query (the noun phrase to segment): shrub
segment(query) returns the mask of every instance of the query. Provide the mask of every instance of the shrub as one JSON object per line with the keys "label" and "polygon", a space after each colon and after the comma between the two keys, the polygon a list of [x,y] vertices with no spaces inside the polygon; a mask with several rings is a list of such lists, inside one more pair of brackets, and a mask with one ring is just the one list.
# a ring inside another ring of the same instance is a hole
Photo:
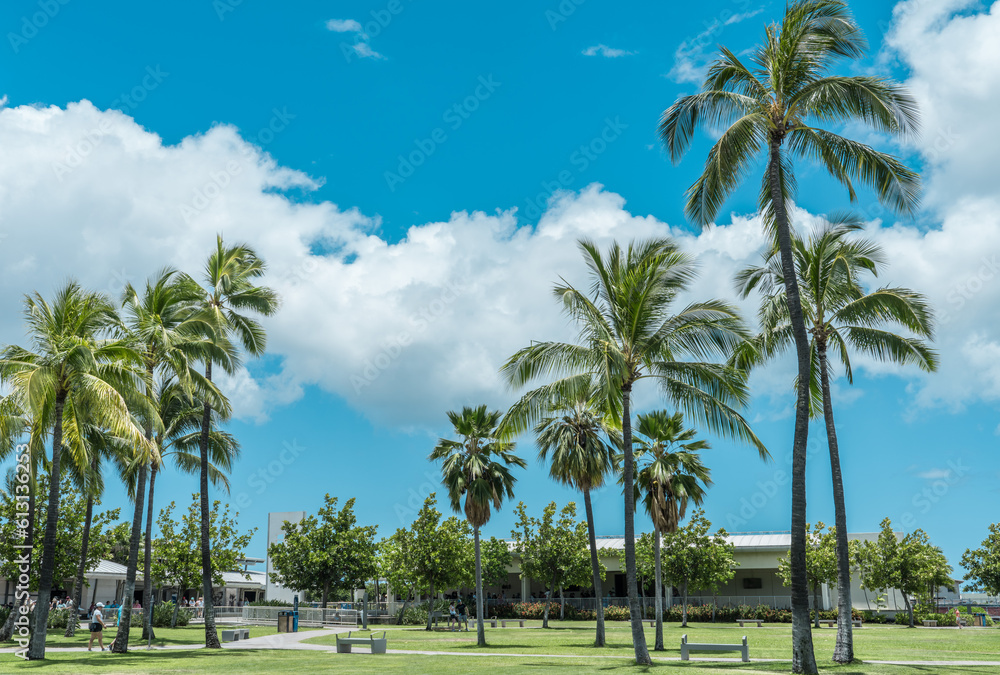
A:
{"label": "shrub", "polygon": [[610,605],[604,609],[605,620],[612,621],[626,621],[630,619],[630,612],[628,607]]}
{"label": "shrub", "polygon": [[48,615],[47,624],[48,629],[53,629],[66,628],[68,624],[69,612],[71,610],[65,609],[50,610]]}
{"label": "shrub", "polygon": [[[174,610],[174,604],[172,601],[155,603],[153,610],[153,627],[170,627]],[[177,626],[187,626],[193,615],[193,611],[183,608],[179,608],[177,618]]]}
{"label": "shrub", "polygon": [[0,606],[0,625],[4,624],[9,616],[11,609],[10,607]]}

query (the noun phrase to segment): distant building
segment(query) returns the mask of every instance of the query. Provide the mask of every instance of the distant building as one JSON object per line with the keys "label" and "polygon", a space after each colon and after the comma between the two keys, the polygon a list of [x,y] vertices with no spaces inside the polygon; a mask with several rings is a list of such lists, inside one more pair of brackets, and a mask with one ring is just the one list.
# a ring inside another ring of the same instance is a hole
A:
{"label": "distant building", "polygon": [[[268,514],[267,543],[268,550],[271,544],[283,541],[283,533],[282,526],[285,522],[298,523],[306,517],[306,511],[297,511],[295,512],[276,512]],[[270,575],[274,570],[268,553],[266,564],[266,575],[265,596],[267,600],[280,600],[291,604],[295,594],[299,594],[301,600],[302,594],[297,590],[287,588],[279,584],[272,582]]]}

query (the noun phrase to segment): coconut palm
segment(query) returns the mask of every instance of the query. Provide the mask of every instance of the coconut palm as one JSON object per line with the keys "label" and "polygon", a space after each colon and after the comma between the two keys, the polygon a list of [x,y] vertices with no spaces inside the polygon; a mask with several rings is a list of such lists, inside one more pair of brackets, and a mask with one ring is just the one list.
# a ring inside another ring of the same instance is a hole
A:
{"label": "coconut palm", "polygon": [[[706,361],[714,356],[724,360],[748,334],[734,307],[718,300],[694,303],[672,313],[675,297],[688,288],[695,275],[694,261],[679,251],[671,240],[659,239],[631,243],[625,251],[615,242],[604,256],[592,241],[579,242],[593,280],[590,296],[564,282],[553,289],[565,310],[580,326],[580,343],[538,342],[515,353],[500,370],[510,384],[519,388],[539,376],[590,375],[599,386],[602,398],[621,417],[624,485],[635,484],[630,405],[633,386],[645,378],[656,381],[664,397],[718,433],[754,444],[764,458],[766,449],[734,407],[746,405],[748,397],[744,373],[732,367]],[[633,489],[624,489],[626,575],[636,663],[647,665],[651,663],[642,626],[636,570]]]}
{"label": "coconut palm", "polygon": [[[240,363],[237,342],[249,356],[261,356],[266,348],[266,334],[262,326],[251,314],[270,316],[277,311],[279,304],[278,296],[271,288],[254,284],[266,273],[266,263],[245,243],[226,247],[220,234],[217,238],[217,245],[207,261],[204,277],[205,288],[200,289],[200,319],[212,329],[208,335],[213,342],[214,349],[205,359],[205,381],[211,382],[213,363],[218,363],[228,372],[234,372]],[[214,619],[213,579],[210,542],[209,471],[213,402],[204,398],[199,448],[200,458],[199,480],[201,519],[202,584],[207,648],[221,648]]]}
{"label": "coconut palm", "polygon": [[[702,462],[698,453],[710,447],[707,441],[695,440],[696,430],[684,428],[682,412],[671,415],[662,409],[637,417],[636,488],[654,525],[654,562],[656,630],[655,650],[664,651],[662,626],[663,598],[661,564],[661,534],[676,532],[680,521],[685,517],[688,501],[699,507],[703,503],[706,488],[711,485],[710,471]],[[687,624],[686,605],[683,609],[683,625]]]}
{"label": "coconut palm", "polygon": [[[129,284],[124,289],[122,301],[126,326],[141,352],[147,383],[146,396],[153,408],[153,414],[143,420],[146,438],[152,442],[163,427],[156,408],[157,381],[174,377],[190,392],[196,387],[218,397],[217,392],[192,366],[195,360],[204,358],[217,349],[210,338],[213,329],[198,312],[199,289],[189,277],[171,268],[165,268],[157,272],[140,291]],[[149,456],[139,455],[134,460],[137,471],[130,492],[134,502],[133,527],[129,548],[135,547],[136,554],[134,566],[131,549],[126,572],[125,598],[131,600],[138,566],[138,546],[143,533],[143,509],[147,507],[147,524],[145,529],[142,606],[148,609],[151,599],[151,535],[152,501],[145,496],[150,467],[159,464],[158,452]],[[120,623],[125,629],[119,632],[111,648],[113,652],[124,653],[128,650],[128,629],[131,624],[131,602],[124,602]],[[151,612],[144,611],[143,638],[148,637],[151,630]]]}
{"label": "coconut palm", "polygon": [[805,563],[805,473],[809,407],[808,374],[810,366],[808,341],[794,268],[788,207],[796,189],[792,158],[816,160],[856,198],[854,182],[873,188],[880,202],[905,215],[918,207],[919,176],[894,157],[820,127],[830,122],[856,122],[882,133],[908,135],[917,130],[916,103],[897,83],[879,77],[831,75],[831,69],[843,59],[862,58],[868,45],[843,0],[800,0],[787,4],[781,25],[768,25],[763,44],[751,53],[749,66],[725,47],[711,65],[700,93],[680,97],[661,117],[660,134],[674,163],[681,160],[699,123],[724,131],[709,152],[703,172],[687,192],[686,213],[703,226],[711,223],[728,196],[743,182],[761,155],[767,159],[758,202],[764,223],[779,248],[799,372],[793,445],[791,555],[793,623],[793,672],[817,672],[809,622],[809,602]]}
{"label": "coconut palm", "polygon": [[[876,276],[886,262],[881,248],[870,240],[850,237],[861,227],[849,218],[841,218],[826,224],[807,239],[793,237],[793,248],[804,316],[810,335],[810,359],[814,366],[810,369],[808,387],[811,394],[810,416],[824,418],[831,462],[834,495],[838,589],[838,632],[834,661],[845,662],[853,661],[851,578],[845,500],[837,436],[830,393],[830,350],[843,367],[849,383],[853,383],[853,371],[849,353],[851,349],[880,361],[905,365],[914,364],[929,373],[937,368],[937,355],[919,338],[898,335],[882,328],[889,323],[918,336],[931,338],[933,329],[932,314],[923,296],[908,289],[884,287],[868,292],[861,286],[860,277],[867,271]],[[737,352],[736,361],[747,368],[757,365],[786,349],[792,341],[782,268],[776,251],[770,250],[762,265],[744,269],[737,275],[737,289],[745,298],[756,289],[763,295],[759,315],[762,333]]]}
{"label": "coconut palm", "polygon": [[588,375],[563,380],[558,388],[543,386],[524,395],[508,412],[501,425],[502,431],[514,436],[534,425],[539,450],[538,459],[550,462],[550,477],[583,493],[588,527],[594,596],[598,604],[595,646],[605,647],[605,630],[603,613],[600,603],[602,596],[601,570],[599,561],[591,496],[591,491],[602,488],[613,467],[613,446],[620,445],[620,436],[613,417],[601,410],[600,391]]}
{"label": "coconut palm", "polygon": [[[85,447],[70,437],[80,429],[73,421],[81,416],[78,411],[86,411],[86,418],[126,439],[142,452],[155,452],[133,420],[128,406],[142,403],[131,395],[143,388],[143,376],[140,356],[130,344],[115,335],[122,327],[109,298],[103,295],[86,291],[73,281],[59,289],[51,305],[37,293],[25,299],[25,316],[32,349],[9,345],[0,355],[0,382],[20,392],[30,415],[51,429],[52,449],[49,465],[49,490],[42,558],[40,564],[35,627],[28,648],[28,659],[44,659],[47,618],[54,572],[55,543],[60,497],[59,490],[64,441],[70,449]],[[90,457],[71,457],[75,464],[87,466]]]}
{"label": "coconut palm", "polygon": [[492,509],[499,510],[505,498],[512,499],[516,479],[511,472],[511,467],[525,468],[526,462],[513,452],[515,444],[499,437],[498,427],[502,416],[501,411],[488,411],[486,404],[476,408],[464,407],[461,412],[449,411],[447,415],[459,440],[440,439],[428,459],[432,461],[441,461],[442,483],[448,490],[451,506],[456,513],[463,511],[474,532],[477,624],[477,642],[479,646],[486,646],[483,618],[483,599],[480,542],[480,528],[489,521]]}

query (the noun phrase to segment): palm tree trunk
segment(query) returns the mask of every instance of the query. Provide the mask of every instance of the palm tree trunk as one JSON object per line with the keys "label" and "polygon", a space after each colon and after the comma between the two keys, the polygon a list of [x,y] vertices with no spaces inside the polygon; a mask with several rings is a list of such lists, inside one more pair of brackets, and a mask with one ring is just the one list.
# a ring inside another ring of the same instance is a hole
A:
{"label": "palm tree trunk", "polygon": [[54,421],[51,465],[50,466],[48,507],[46,513],[46,527],[43,540],[43,553],[41,561],[34,629],[30,637],[27,656],[31,660],[44,659],[49,608],[55,564],[56,535],[58,524],[58,515],[60,500],[60,465],[62,446],[62,419],[67,393],[60,390],[56,396],[55,407],[53,414]]}
{"label": "palm tree trunk", "polygon": [[[81,552],[74,592],[74,611],[70,612],[64,637],[73,637],[79,620],[79,611],[82,603],[83,589],[85,578],[90,531],[92,523],[94,497],[91,493],[88,498],[84,525],[81,540]],[[96,472],[97,462],[95,457],[92,463],[92,470]]]}
{"label": "palm tree trunk", "polygon": [[655,577],[655,617],[656,621],[655,626],[655,651],[665,651],[663,640],[663,625],[662,621],[663,617],[662,590],[661,561],[661,537],[660,528],[654,525],[655,536],[654,547]]}
{"label": "palm tree trunk", "polygon": [[560,601],[561,605],[560,610],[560,618],[562,621],[565,617],[565,601],[564,588],[560,585]]}
{"label": "palm tree trunk", "polygon": [[902,594],[907,612],[908,612],[909,624],[909,628],[914,628],[914,617],[913,608],[907,593],[903,592]]}
{"label": "palm tree trunk", "polygon": [[854,660],[851,585],[851,575],[844,489],[839,454],[839,447],[834,419],[827,366],[827,345],[825,336],[818,336],[817,341],[825,421],[832,472],[835,516],[838,598],[838,629],[833,658],[835,662],[842,664],[850,663]]}
{"label": "palm tree trunk", "polygon": [[796,346],[798,380],[793,447],[790,569],[791,575],[793,673],[817,674],[818,670],[815,658],[809,618],[808,582],[806,568],[806,469],[808,434],[810,352],[793,257],[790,227],[784,201],[781,179],[781,136],[773,135],[770,141],[769,171],[771,200],[776,226],[789,315]]}
{"label": "palm tree trunk", "polygon": [[[217,632],[214,617],[214,599],[212,593],[213,577],[210,542],[210,528],[208,451],[211,422],[211,407],[207,399],[203,404],[203,412],[200,445],[200,493],[201,527],[202,585],[204,605],[205,643],[207,648],[222,648]],[[205,374],[206,380],[210,382],[212,374],[212,361],[207,360]]]}
{"label": "palm tree trunk", "polygon": [[556,581],[556,574],[553,572],[552,578],[546,593],[545,606],[543,612],[543,629],[549,628],[548,624],[549,610]]}
{"label": "palm tree trunk", "polygon": [[147,476],[147,464],[143,461],[138,470],[135,498],[135,504],[129,548],[126,577],[119,624],[116,637],[110,649],[115,653],[127,653],[136,573],[138,564],[138,553],[142,528]]}
{"label": "palm tree trunk", "polygon": [[411,589],[407,594],[404,599],[403,605],[398,618],[396,625],[403,625],[406,609],[407,609],[413,594]]}
{"label": "palm tree trunk", "polygon": [[596,535],[591,498],[589,489],[583,489],[587,520],[593,581],[594,594],[597,604],[596,609],[597,623],[595,641],[595,647],[605,647],[605,636],[604,613],[602,603],[602,588],[599,559],[596,544]]}
{"label": "palm tree trunk", "polygon": [[142,640],[155,639],[152,624],[151,598],[152,594],[151,563],[151,532],[154,510],[154,487],[158,468],[156,464],[151,464],[145,533],[144,568],[143,609],[143,629]]}
{"label": "palm tree trunk", "polygon": [[[34,541],[37,485],[33,473],[29,478],[29,492],[27,522],[24,541],[31,545]],[[12,640],[15,626],[15,622],[20,614],[19,610],[20,606],[28,604],[29,599],[27,593],[19,600],[15,592],[15,599],[11,611],[0,632],[0,642],[8,642]],[[27,574],[30,580],[34,558],[34,548],[26,549],[28,558],[28,569]]]}
{"label": "palm tree trunk", "polygon": [[644,634],[637,582],[634,521],[634,464],[630,410],[631,383],[622,387],[623,403],[622,431],[624,463],[624,539],[626,566],[627,594],[629,603],[632,635],[637,665],[652,665]]}
{"label": "palm tree trunk", "polygon": [[474,529],[475,563],[476,598],[477,612],[477,645],[480,647],[486,647],[485,631],[484,626],[484,605],[482,583],[481,556],[480,541],[480,529],[478,524]]}

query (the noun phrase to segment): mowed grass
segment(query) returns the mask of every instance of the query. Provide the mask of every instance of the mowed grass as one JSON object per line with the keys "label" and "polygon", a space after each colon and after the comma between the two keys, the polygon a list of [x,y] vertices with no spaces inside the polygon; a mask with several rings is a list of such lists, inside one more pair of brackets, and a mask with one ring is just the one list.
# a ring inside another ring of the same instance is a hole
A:
{"label": "mowed grass", "polygon": [[[204,625],[171,628],[154,628],[155,639],[151,642],[153,646],[183,645],[191,645],[195,646],[204,644]],[[46,647],[87,647],[90,639],[90,632],[86,630],[77,630],[74,636],[70,638],[64,636],[65,628],[47,630]],[[130,647],[146,647],[147,640],[142,639],[142,626],[132,626],[129,635]],[[275,627],[248,626],[251,638],[275,634]],[[109,648],[117,636],[117,628],[110,627],[104,630],[104,645]],[[220,638],[222,629],[231,627],[219,624]],[[95,637],[93,649],[98,650],[98,642]],[[1,646],[16,646],[11,644]]]}
{"label": "mowed grass", "polygon": [[[523,673],[551,675],[580,675],[586,673],[632,674],[649,673],[782,674],[790,673],[790,662],[764,663],[657,663],[650,667],[637,667],[627,658],[549,658],[537,657],[338,654],[312,651],[174,650],[176,651],[133,652],[126,655],[113,655],[106,653],[68,653],[54,654],[43,662],[24,662],[9,655],[0,655],[0,673],[23,673],[32,672],[56,675],[181,674],[193,673],[214,675],[259,673],[311,675],[315,673],[364,673],[513,675]],[[997,675],[997,666],[947,667],[920,667],[853,664],[845,667],[821,666],[821,673],[840,675],[912,675],[916,673],[939,675]]]}
{"label": "mowed grass", "polygon": [[[599,649],[593,647],[595,624],[591,622],[550,622],[551,629],[540,629],[540,622],[528,622],[528,628],[486,628],[488,648],[477,648],[474,625],[470,633],[439,630],[429,633],[418,627],[386,628],[389,649],[435,651],[509,653],[546,655],[628,656],[633,650],[629,624],[616,622],[607,624],[607,647]],[[854,631],[855,656],[862,660],[939,661],[1000,661],[1000,629],[929,629],[871,625]],[[664,656],[680,657],[680,637],[686,633],[690,642],[737,644],[747,634],[751,658],[791,659],[791,624],[766,624],[762,627],[698,623],[691,623],[686,629],[672,623],[664,625]],[[835,628],[813,629],[814,644],[818,662],[830,661],[837,635]],[[335,636],[326,636],[306,640],[314,643],[335,646]],[[646,626],[645,633],[650,650],[654,643],[655,630]],[[729,654],[717,653],[722,658]]]}
{"label": "mowed grass", "polygon": [[[782,674],[790,672],[790,626],[783,624],[757,628],[694,623],[682,630],[676,623],[665,626],[666,651],[652,656],[678,659],[680,636],[686,632],[692,641],[737,643],[745,633],[749,639],[751,659],[780,659],[775,662],[740,663],[736,654],[704,653],[705,657],[734,657],[733,662],[661,661],[648,668],[633,665],[629,626],[624,623],[608,623],[608,648],[592,648],[594,623],[553,622],[551,630],[540,629],[540,622],[529,622],[529,628],[487,629],[488,648],[480,649],[475,645],[475,632],[461,633],[442,630],[428,633],[416,627],[387,628],[389,648],[449,652],[443,655],[399,654],[333,654],[335,638],[327,635],[306,640],[311,643],[330,646],[330,651],[176,649],[147,651],[138,644],[139,629],[134,630],[131,653],[124,655],[96,652],[51,652],[44,662],[23,662],[11,653],[0,654],[0,673],[36,672],[57,675],[103,674],[252,673],[480,673],[491,675],[530,673],[573,675],[596,672],[621,673],[679,673],[684,672]],[[905,673],[995,675],[1000,671],[996,665],[951,666],[887,665],[862,662],[876,660],[923,661],[1000,661],[1000,630],[950,630],[910,629],[892,626],[872,626],[856,631],[856,651],[861,662],[837,667],[829,661],[836,635],[833,629],[813,630],[821,672],[848,675],[900,675]],[[203,642],[203,627],[158,629],[158,638],[166,643],[198,645]],[[251,636],[275,635],[273,627],[252,627]],[[653,631],[646,627],[647,639],[652,647]],[[544,655],[566,654],[563,659]]]}

